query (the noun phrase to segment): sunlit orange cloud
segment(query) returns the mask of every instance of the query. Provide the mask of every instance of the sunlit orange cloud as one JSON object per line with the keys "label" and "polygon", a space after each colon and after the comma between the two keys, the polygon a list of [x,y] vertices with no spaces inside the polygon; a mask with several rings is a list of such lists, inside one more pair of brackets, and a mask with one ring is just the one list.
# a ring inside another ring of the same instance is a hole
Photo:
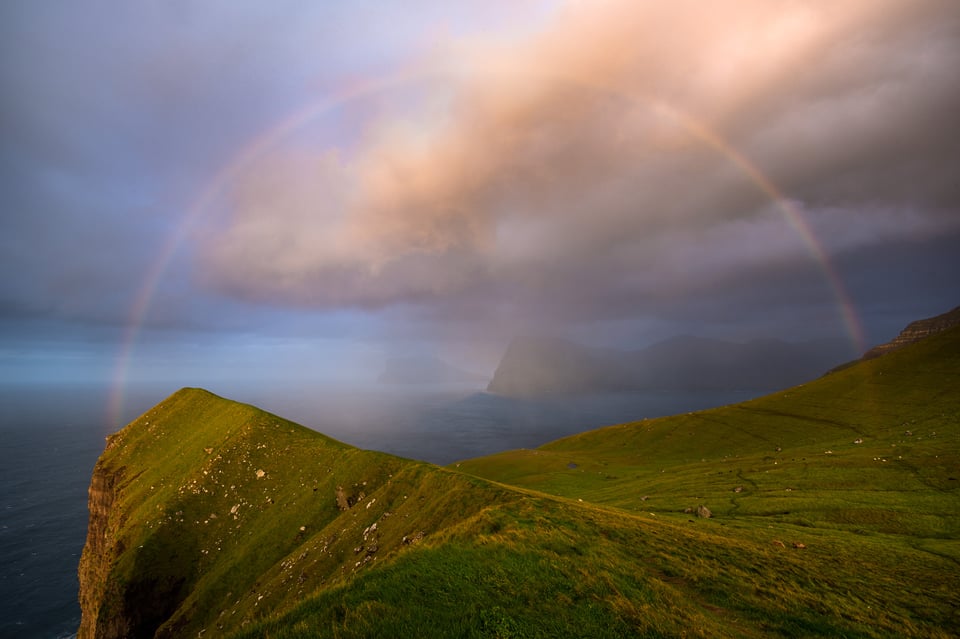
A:
{"label": "sunlit orange cloud", "polygon": [[[206,269],[213,283],[250,296],[320,305],[379,305],[496,291],[499,281],[563,294],[570,275],[642,297],[654,288],[684,290],[691,280],[775,258],[810,255],[810,241],[755,242],[742,246],[716,245],[717,260],[703,259],[685,271],[663,272],[664,256],[681,253],[683,243],[737,242],[725,225],[753,223],[770,235],[794,233],[771,198],[789,198],[815,223],[820,215],[834,227],[859,228],[873,183],[895,159],[871,156],[872,147],[927,125],[907,117],[902,101],[876,102],[876,93],[892,83],[914,96],[921,111],[932,104],[937,78],[949,69],[927,69],[922,77],[900,53],[923,40],[950,8],[943,2],[869,1],[816,2],[753,0],[660,3],[600,1],[567,4],[540,30],[520,38],[491,37],[448,42],[412,77],[395,115],[386,110],[366,127],[349,153],[303,154],[278,145],[251,162],[232,184],[226,226],[208,241]],[[851,230],[833,235],[850,245],[871,240]],[[662,275],[620,281],[626,272]],[[850,192],[850,169],[862,183]]]}

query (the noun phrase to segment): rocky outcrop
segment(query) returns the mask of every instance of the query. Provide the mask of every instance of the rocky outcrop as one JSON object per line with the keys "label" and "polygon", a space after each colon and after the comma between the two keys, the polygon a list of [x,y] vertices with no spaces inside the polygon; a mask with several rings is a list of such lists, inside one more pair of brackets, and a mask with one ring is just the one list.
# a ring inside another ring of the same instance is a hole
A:
{"label": "rocky outcrop", "polygon": [[[101,614],[108,574],[117,555],[123,550],[122,544],[118,545],[111,531],[110,518],[115,515],[113,508],[117,495],[117,488],[122,478],[122,472],[111,471],[101,462],[95,466],[88,492],[89,517],[86,543],[81,556],[79,567],[79,597],[82,613],[81,625],[77,635],[78,639],[91,639],[95,637],[122,637],[126,626],[116,615]],[[114,626],[107,631],[107,625]]]}
{"label": "rocky outcrop", "polygon": [[871,359],[948,329],[960,325],[960,305],[950,311],[934,317],[918,320],[910,323],[891,341],[874,347],[863,355],[863,359]]}

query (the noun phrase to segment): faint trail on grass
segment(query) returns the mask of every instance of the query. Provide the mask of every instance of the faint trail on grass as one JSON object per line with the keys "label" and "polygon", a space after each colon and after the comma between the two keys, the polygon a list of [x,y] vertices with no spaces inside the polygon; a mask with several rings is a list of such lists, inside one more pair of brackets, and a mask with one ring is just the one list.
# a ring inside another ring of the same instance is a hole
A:
{"label": "faint trail on grass", "polygon": [[[758,490],[758,486],[756,482],[744,476],[742,469],[737,469],[737,478],[742,482],[749,484],[752,492]],[[731,503],[733,504],[733,508],[731,514],[734,514],[740,507],[740,503],[736,493],[734,493],[735,497],[731,497]]]}
{"label": "faint trail on grass", "polygon": [[948,560],[959,567],[960,567],[960,559],[957,558],[949,554],[941,552],[928,548],[922,546],[919,540],[909,542],[908,545],[915,550],[927,553],[935,556],[939,558]]}
{"label": "faint trail on grass", "polygon": [[855,434],[861,434],[859,429],[845,422],[795,413],[764,408],[749,408],[741,407],[742,410],[762,415],[767,415],[780,418],[786,418],[815,423],[831,425],[841,429],[849,431]]}

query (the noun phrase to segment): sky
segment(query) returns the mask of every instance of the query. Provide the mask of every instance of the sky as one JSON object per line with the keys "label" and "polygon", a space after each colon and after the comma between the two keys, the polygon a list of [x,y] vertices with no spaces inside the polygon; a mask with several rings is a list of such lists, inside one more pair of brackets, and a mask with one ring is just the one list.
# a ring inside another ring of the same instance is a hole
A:
{"label": "sky", "polygon": [[7,0],[0,9],[0,382],[159,382],[176,387],[222,381],[375,380],[388,356],[431,355],[471,370],[490,374],[513,336],[550,333],[594,345],[634,349],[681,333],[733,340],[844,338],[852,355],[894,336],[905,323],[960,305],[960,11],[953,0],[671,0],[300,1],[248,2]]}

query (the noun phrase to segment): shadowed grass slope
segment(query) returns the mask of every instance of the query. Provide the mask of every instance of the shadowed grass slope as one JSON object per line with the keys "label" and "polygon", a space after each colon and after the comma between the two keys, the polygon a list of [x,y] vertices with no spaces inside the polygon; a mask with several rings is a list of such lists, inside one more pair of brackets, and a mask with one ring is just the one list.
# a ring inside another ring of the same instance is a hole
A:
{"label": "shadowed grass slope", "polygon": [[[96,470],[117,477],[117,501],[106,528],[116,541],[101,613],[126,609],[132,592],[166,593],[171,603],[152,620],[156,636],[320,637],[789,636],[951,636],[960,624],[960,494],[960,331],[955,330],[794,389],[735,406],[591,431],[532,450],[514,451],[442,468],[350,447],[262,411],[189,388],[179,392],[113,437]],[[707,504],[715,516],[705,520],[683,511]]]}

